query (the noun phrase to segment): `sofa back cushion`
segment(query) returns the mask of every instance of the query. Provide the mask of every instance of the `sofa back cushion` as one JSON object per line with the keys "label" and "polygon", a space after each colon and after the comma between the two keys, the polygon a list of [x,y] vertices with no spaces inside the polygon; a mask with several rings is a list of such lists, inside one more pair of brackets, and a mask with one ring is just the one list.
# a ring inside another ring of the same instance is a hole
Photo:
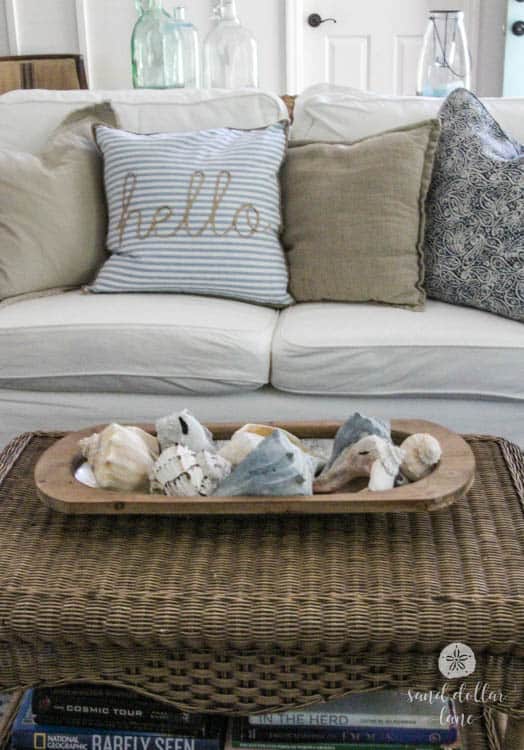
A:
{"label": "sofa back cushion", "polygon": [[[352,142],[387,130],[412,124],[420,121],[437,117],[443,100],[438,98],[378,95],[350,88],[326,84],[309,87],[295,102],[294,121],[290,135],[291,141],[314,140]],[[524,98],[488,98],[482,100],[487,109],[510,135],[524,143]]]}
{"label": "sofa back cushion", "polygon": [[98,268],[105,258],[105,238],[107,217],[102,178],[102,160],[93,139],[92,128],[94,123],[104,122],[110,125],[115,123],[114,114],[109,104],[98,104],[73,113],[56,131],[40,156],[11,150],[0,150],[0,301],[20,295],[48,290],[53,288],[79,286],[92,280]]}
{"label": "sofa back cushion", "polygon": [[223,127],[233,127],[245,129],[263,127],[287,118],[287,110],[283,101],[273,94],[250,90],[229,91],[211,90],[203,91],[181,89],[165,91],[137,90],[115,91],[16,91],[0,96],[0,147],[36,153],[43,148],[52,132],[68,114],[87,105],[110,100],[121,127],[137,133],[160,132],[180,132]]}

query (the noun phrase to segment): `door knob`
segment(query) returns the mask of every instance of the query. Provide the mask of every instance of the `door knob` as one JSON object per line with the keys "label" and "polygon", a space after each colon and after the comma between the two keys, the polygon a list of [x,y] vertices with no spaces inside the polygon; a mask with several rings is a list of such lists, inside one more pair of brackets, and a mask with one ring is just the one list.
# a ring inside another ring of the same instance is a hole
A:
{"label": "door knob", "polygon": [[313,13],[309,15],[308,20],[309,25],[314,28],[318,28],[322,24],[327,22],[331,22],[335,23],[337,22],[335,18],[328,18],[324,19],[317,13]]}
{"label": "door knob", "polygon": [[512,31],[514,35],[519,36],[524,36],[524,21],[520,20],[514,23],[512,27]]}

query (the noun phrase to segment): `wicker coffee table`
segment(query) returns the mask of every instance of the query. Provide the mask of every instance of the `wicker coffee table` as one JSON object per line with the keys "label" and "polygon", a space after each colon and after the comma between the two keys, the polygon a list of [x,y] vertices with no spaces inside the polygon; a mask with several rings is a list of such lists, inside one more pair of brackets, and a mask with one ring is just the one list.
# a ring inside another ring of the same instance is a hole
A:
{"label": "wicker coffee table", "polygon": [[[33,481],[34,462],[58,435],[36,434],[19,437],[0,456],[0,690],[76,680],[107,681],[157,696],[187,710],[214,711],[229,714],[293,707],[351,692],[393,687],[423,690],[440,689],[446,681],[437,669],[440,649],[457,640],[472,647],[478,668],[470,677],[447,684],[474,691],[476,684],[488,684],[491,693],[483,695],[485,704],[510,717],[507,748],[523,748],[524,688],[524,462],[521,450],[498,438],[468,437],[479,468],[473,490],[451,508],[431,514],[218,518],[102,517],[65,516],[47,509],[36,497]],[[476,703],[463,711],[479,716],[467,733],[467,750],[496,748],[493,712]]]}

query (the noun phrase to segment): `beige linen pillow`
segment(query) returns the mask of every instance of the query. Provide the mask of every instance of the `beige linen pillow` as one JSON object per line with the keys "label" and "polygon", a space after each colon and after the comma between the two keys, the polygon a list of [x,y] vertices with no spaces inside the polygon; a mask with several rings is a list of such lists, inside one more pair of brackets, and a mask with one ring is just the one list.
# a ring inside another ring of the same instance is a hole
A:
{"label": "beige linen pillow", "polygon": [[103,103],[72,113],[53,134],[47,146],[39,156],[5,150],[0,150],[0,301],[15,296],[61,287],[76,287],[91,281],[100,266],[106,258],[105,241],[107,222],[103,180],[103,163],[92,135],[92,125],[101,122],[116,126],[114,114],[109,104]]}
{"label": "beige linen pillow", "polygon": [[423,257],[424,205],[431,178],[434,155],[439,135],[439,121],[431,120],[416,125],[370,137],[354,144],[314,143],[291,145],[282,175],[284,216],[283,239],[289,262],[290,292],[297,301],[379,302],[420,308],[425,302]]}

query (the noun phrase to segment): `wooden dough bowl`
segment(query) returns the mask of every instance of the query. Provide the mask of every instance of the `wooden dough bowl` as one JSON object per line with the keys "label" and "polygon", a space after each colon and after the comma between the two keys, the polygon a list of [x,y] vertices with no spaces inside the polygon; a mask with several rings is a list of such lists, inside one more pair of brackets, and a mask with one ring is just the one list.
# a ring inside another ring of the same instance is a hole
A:
{"label": "wooden dough bowl", "polygon": [[[475,460],[471,449],[462,437],[434,423],[414,420],[392,420],[392,430],[394,442],[399,444],[410,434],[424,432],[432,435],[439,440],[442,448],[442,459],[433,472],[423,480],[385,492],[371,492],[366,489],[342,493],[295,497],[169,497],[89,488],[75,480],[74,473],[83,460],[78,449],[78,440],[101,430],[105,424],[69,434],[52,445],[41,457],[35,469],[35,480],[38,494],[42,501],[55,510],[70,514],[116,514],[208,515],[213,514],[241,515],[250,514],[328,514],[437,511],[448,506],[465,494],[473,484],[475,472]],[[309,422],[270,422],[302,438],[332,439],[342,423],[333,421]],[[216,440],[227,440],[243,423],[207,423]],[[153,425],[139,425],[153,434]]]}

